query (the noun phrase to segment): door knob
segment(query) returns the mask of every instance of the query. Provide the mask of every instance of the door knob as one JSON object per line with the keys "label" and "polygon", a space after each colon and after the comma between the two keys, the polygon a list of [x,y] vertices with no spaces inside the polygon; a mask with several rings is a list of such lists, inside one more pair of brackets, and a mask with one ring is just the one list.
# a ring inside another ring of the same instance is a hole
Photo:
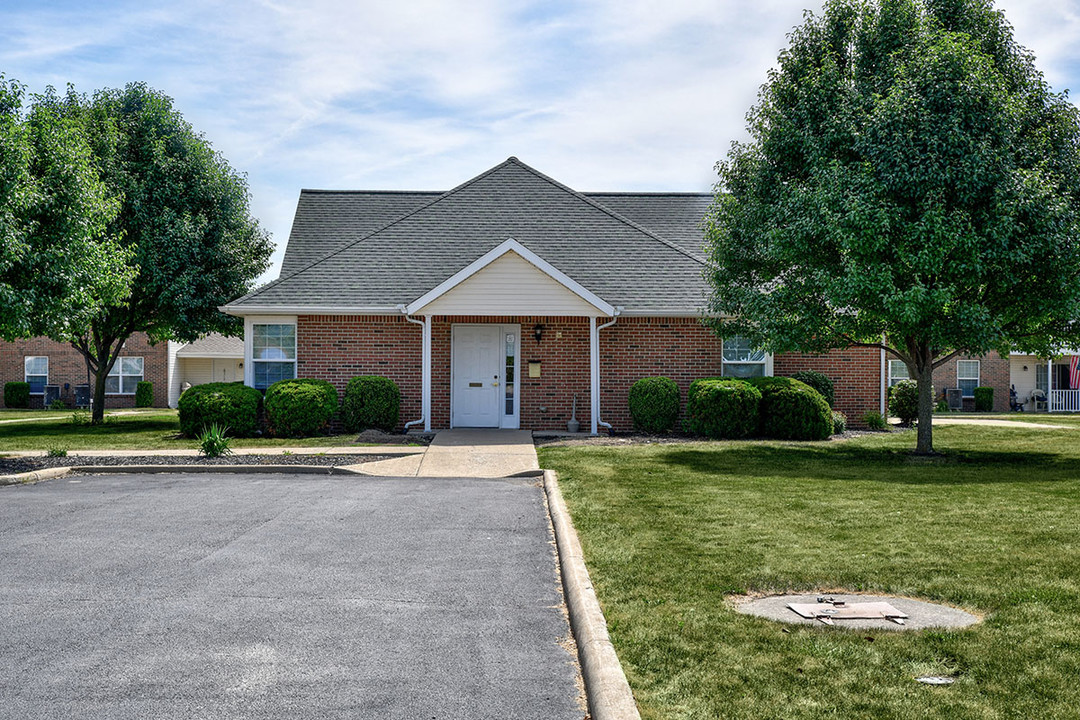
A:
{"label": "door knob", "polygon": [[493,382],[492,385],[496,387],[499,386],[499,382],[497,381]]}

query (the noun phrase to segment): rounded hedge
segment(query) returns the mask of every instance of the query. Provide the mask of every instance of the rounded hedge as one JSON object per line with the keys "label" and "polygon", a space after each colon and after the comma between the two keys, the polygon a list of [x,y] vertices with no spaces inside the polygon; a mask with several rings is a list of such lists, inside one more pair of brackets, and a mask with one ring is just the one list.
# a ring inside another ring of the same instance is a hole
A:
{"label": "rounded hedge", "polygon": [[150,381],[141,381],[137,383],[135,397],[135,406],[139,408],[151,407],[153,403],[153,383]]}
{"label": "rounded hedge", "polygon": [[810,440],[822,440],[831,436],[833,428],[832,412],[823,396],[809,385],[794,379],[785,377],[759,377],[746,379],[762,393],[759,429],[763,436],[779,439]]}
{"label": "rounded hedge", "polygon": [[793,373],[791,377],[810,386],[819,392],[824,398],[831,408],[835,404],[835,390],[834,381],[826,375],[816,371],[809,370]]}
{"label": "rounded hedge", "polygon": [[918,417],[918,403],[919,399],[917,381],[906,379],[898,382],[892,386],[888,401],[888,406],[890,414],[898,418],[903,425],[911,425]]}
{"label": "rounded hedge", "polygon": [[345,390],[341,411],[344,426],[347,432],[358,432],[372,428],[391,432],[397,425],[400,411],[400,392],[396,384],[388,378],[377,376],[360,376],[350,379]]}
{"label": "rounded hedge", "polygon": [[276,382],[267,389],[264,399],[264,405],[268,430],[272,435],[280,437],[304,437],[326,433],[338,408],[338,393],[332,384],[324,380],[312,379],[290,379]]}
{"label": "rounded hedge", "polygon": [[262,393],[258,390],[239,383],[210,383],[191,387],[180,396],[178,405],[181,433],[188,437],[196,437],[215,423],[222,427],[227,427],[229,435],[239,437],[252,436],[259,428],[259,421],[262,403]]}
{"label": "rounded hedge", "polygon": [[665,377],[646,377],[635,382],[629,392],[629,408],[635,427],[646,432],[655,433],[668,432],[674,428],[679,413],[680,395],[678,386],[672,379]]}
{"label": "rounded hedge", "polygon": [[29,383],[21,381],[13,381],[5,383],[4,388],[4,403],[6,408],[29,408],[30,387]]}
{"label": "rounded hedge", "polygon": [[976,412],[992,412],[994,401],[994,391],[993,387],[985,386],[975,387],[973,392],[974,396],[974,408]]}
{"label": "rounded hedge", "polygon": [[692,384],[687,409],[687,418],[683,426],[687,432],[715,439],[733,439],[746,437],[754,434],[758,431],[760,406],[762,395],[758,389],[744,380],[725,378],[710,378],[696,381]]}

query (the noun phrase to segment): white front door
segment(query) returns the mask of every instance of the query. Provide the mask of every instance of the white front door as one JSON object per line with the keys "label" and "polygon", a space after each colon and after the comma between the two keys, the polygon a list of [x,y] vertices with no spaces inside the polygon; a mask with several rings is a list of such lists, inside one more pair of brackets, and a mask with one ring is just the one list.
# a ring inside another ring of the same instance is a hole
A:
{"label": "white front door", "polygon": [[503,351],[502,330],[501,325],[454,325],[452,332],[452,426],[457,427],[500,427],[500,412],[504,390],[502,381],[504,357]]}

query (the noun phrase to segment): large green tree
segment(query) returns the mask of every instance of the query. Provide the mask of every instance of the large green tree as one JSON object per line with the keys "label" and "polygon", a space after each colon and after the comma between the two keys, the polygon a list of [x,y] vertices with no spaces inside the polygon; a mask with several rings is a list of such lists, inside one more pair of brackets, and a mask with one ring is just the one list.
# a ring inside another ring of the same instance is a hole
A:
{"label": "large green tree", "polygon": [[126,262],[130,255],[106,231],[107,224],[114,219],[120,206],[100,180],[83,128],[78,122],[47,107],[35,107],[28,113],[23,109],[24,88],[0,75],[0,337],[8,339],[41,335],[65,335],[83,328],[105,303],[121,302],[128,292],[133,273]]}
{"label": "large green tree", "polygon": [[51,93],[39,98],[36,107],[79,121],[87,135],[100,176],[111,195],[119,199],[119,211],[105,231],[126,249],[134,276],[129,297],[105,304],[84,330],[69,337],[95,377],[93,421],[102,420],[107,378],[128,337],[137,332],[146,332],[152,341],[191,341],[210,332],[237,333],[236,319],[220,313],[217,307],[249,291],[260,274],[268,267],[272,246],[268,235],[251,215],[247,183],[173,107],[171,99],[138,82],[119,90],[102,90],[87,98],[71,89],[63,97]]}
{"label": "large green tree", "polygon": [[1080,126],[1076,107],[1048,87],[1031,54],[1014,41],[1010,25],[988,0],[828,0],[821,15],[807,14],[804,24],[795,29],[748,117],[749,142],[734,144],[726,161],[718,164],[717,196],[705,226],[710,249],[711,308],[720,335],[745,335],[764,350],[821,352],[846,345],[879,347],[905,363],[920,389],[917,452],[932,453],[932,370],[958,355],[1017,349],[1046,356],[1080,336]]}

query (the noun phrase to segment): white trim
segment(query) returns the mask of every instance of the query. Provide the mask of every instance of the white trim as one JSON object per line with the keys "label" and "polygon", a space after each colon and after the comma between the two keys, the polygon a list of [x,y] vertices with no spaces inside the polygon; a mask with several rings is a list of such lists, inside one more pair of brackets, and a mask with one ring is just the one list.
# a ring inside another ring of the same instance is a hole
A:
{"label": "white trim", "polygon": [[253,336],[253,324],[290,324],[297,328],[296,339],[297,346],[294,361],[294,366],[298,374],[299,352],[299,341],[297,317],[288,315],[262,315],[258,316],[244,316],[244,384],[250,387],[254,387]]}
{"label": "white trim", "polygon": [[[542,272],[597,309],[599,314],[611,316],[615,313],[615,307],[604,300],[512,238],[509,238],[458,272],[406,306],[406,313],[411,314],[419,314],[422,309],[500,257],[510,252],[514,252]],[[536,314],[543,314],[542,309],[538,309]]]}
{"label": "white trim", "polygon": [[27,374],[26,369],[27,361],[33,359],[45,359],[45,371],[44,375],[45,379],[42,392],[30,392],[29,395],[36,396],[45,396],[44,387],[49,385],[50,367],[50,360],[48,355],[24,355],[24,377],[23,382],[29,385],[28,377],[41,377],[42,373]]}
{"label": "white trim", "polygon": [[254,305],[224,305],[217,308],[224,313],[245,318],[251,315],[280,315],[284,314],[293,315],[397,315],[401,312],[394,306],[379,306],[363,307],[341,306]]}

